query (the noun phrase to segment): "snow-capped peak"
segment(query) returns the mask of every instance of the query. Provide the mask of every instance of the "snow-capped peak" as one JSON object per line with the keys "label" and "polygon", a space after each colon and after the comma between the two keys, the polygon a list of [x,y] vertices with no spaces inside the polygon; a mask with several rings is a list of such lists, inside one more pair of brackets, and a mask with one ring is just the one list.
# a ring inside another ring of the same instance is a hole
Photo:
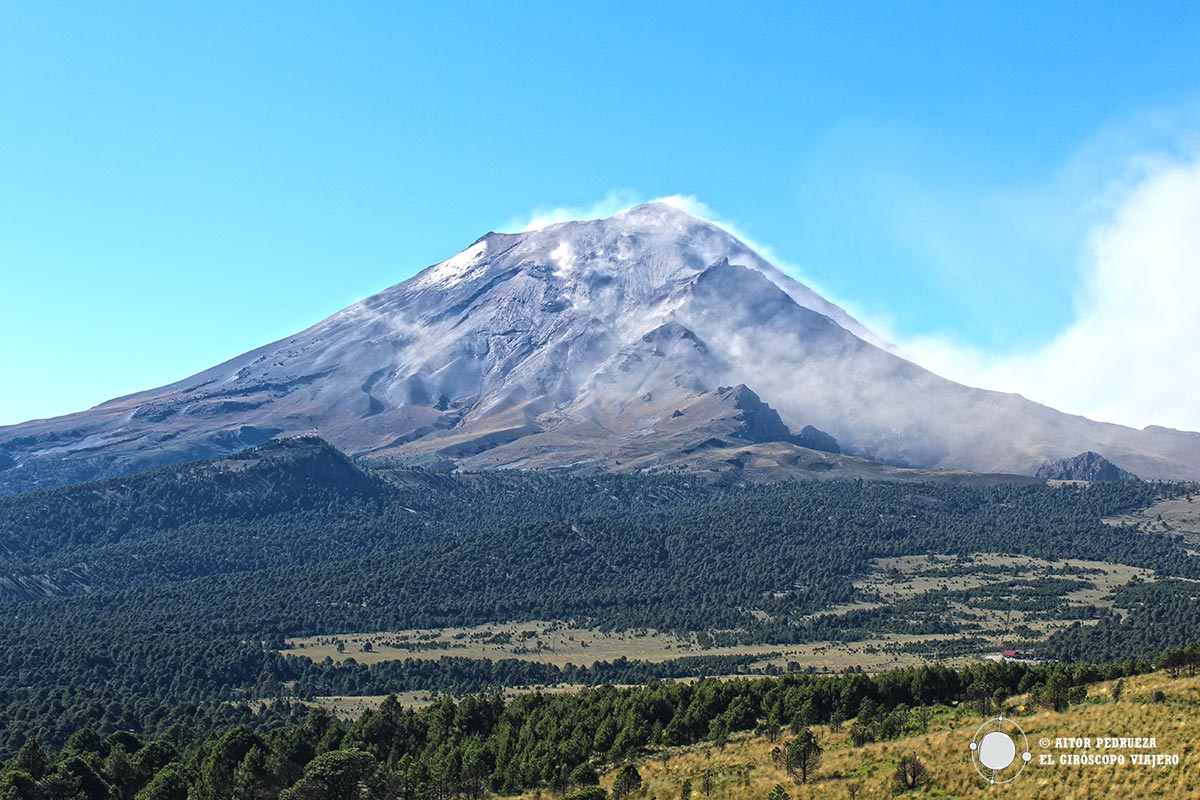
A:
{"label": "snow-capped peak", "polygon": [[800,305],[823,314],[859,337],[878,343],[880,339],[846,312],[761,257],[757,252],[716,223],[700,217],[667,198],[637,205],[606,218],[566,221],[522,233],[488,235],[457,255],[420,273],[411,283],[415,289],[443,289],[490,280],[501,270],[521,266],[527,269],[545,268],[561,283],[565,296],[577,295],[581,282],[610,281],[622,286],[627,301],[654,302],[710,265],[724,260],[762,272]]}

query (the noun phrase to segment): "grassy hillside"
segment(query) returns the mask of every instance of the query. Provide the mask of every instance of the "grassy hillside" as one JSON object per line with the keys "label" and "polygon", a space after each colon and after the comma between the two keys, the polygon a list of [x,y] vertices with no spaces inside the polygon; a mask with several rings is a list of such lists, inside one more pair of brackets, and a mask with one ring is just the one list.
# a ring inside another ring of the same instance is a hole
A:
{"label": "grassy hillside", "polygon": [[[968,746],[985,716],[965,705],[940,709],[929,722],[929,733],[856,747],[851,740],[848,723],[835,732],[826,725],[811,728],[825,752],[813,781],[800,786],[770,757],[773,748],[795,737],[786,730],[776,745],[759,735],[734,735],[723,747],[708,743],[666,750],[635,763],[645,783],[632,797],[676,800],[685,781],[690,783],[694,800],[737,800],[766,797],[777,783],[795,800],[851,798],[857,784],[857,798],[926,797],[930,798],[1003,797],[1007,800],[1086,800],[1090,798],[1200,798],[1200,677],[1172,678],[1162,672],[1125,679],[1119,701],[1113,702],[1111,681],[1090,686],[1087,700],[1060,713],[1035,707],[1025,695],[1007,702],[1007,714],[1025,730],[1034,759],[1011,784],[989,788],[971,766]],[[928,766],[929,784],[915,791],[897,794],[892,775],[901,756],[914,754]],[[1064,766],[1056,762],[1060,755],[1125,753],[1125,765]],[[1156,737],[1158,750],[1102,750],[1097,746],[1099,737]],[[1128,755],[1141,752],[1179,755],[1179,764],[1154,768],[1131,765]],[[1053,740],[1060,737],[1091,737],[1093,749],[1055,749]],[[602,779],[602,785],[611,791],[617,771],[614,767]],[[707,795],[702,791],[706,771],[712,778],[712,792]],[[1056,764],[1039,765],[1040,755],[1049,754]],[[1043,736],[1051,740],[1050,748],[1039,745]]]}
{"label": "grassy hillside", "polygon": [[[1143,665],[1045,665],[986,661],[955,670],[936,665],[881,673],[662,681],[622,688],[609,685],[572,691],[473,695],[458,701],[441,697],[416,710],[390,697],[352,721],[340,721],[319,707],[300,717],[293,708],[263,708],[273,717],[267,725],[209,724],[210,734],[198,739],[177,725],[149,741],[126,728],[107,736],[86,727],[73,731],[62,746],[45,751],[42,737],[27,740],[0,773],[0,798],[7,800],[129,800],[363,800],[442,800],[517,795],[536,790],[546,795],[629,800],[618,784],[639,763],[649,782],[632,799],[683,797],[683,781],[692,781],[694,798],[751,797],[765,789],[777,800],[788,791],[767,789],[782,777],[765,739],[744,738],[752,731],[781,731],[783,721],[812,726],[830,753],[823,770],[814,768],[807,797],[832,797],[860,781],[868,791],[885,790],[895,759],[912,752],[936,769],[927,796],[963,796],[971,780],[950,772],[979,721],[973,711],[1028,692],[1060,709],[1092,692],[1108,721],[1123,719],[1147,730],[1087,730],[1087,735],[1163,735],[1125,712],[1130,703],[1181,707],[1180,722],[1191,723],[1194,694],[1172,685],[1169,692],[1133,680],[1149,668]],[[1194,671],[1200,664],[1200,647],[1165,655],[1161,663]],[[1121,706],[1102,701],[1112,690],[1101,683],[1122,676],[1132,683]],[[1032,714],[1026,722],[1035,735],[1083,735],[1072,728],[1041,727]],[[594,786],[605,764],[621,770],[607,778],[611,794]],[[1164,750],[1180,743],[1164,738]]]}

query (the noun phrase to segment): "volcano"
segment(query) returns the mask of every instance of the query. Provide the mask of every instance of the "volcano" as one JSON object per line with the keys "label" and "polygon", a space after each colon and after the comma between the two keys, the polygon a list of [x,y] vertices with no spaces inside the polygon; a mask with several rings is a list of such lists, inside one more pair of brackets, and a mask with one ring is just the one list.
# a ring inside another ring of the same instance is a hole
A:
{"label": "volcano", "polygon": [[1017,395],[975,389],[946,380],[901,357],[845,311],[776,268],[727,231],[665,202],[654,202],[599,220],[565,222],[525,233],[488,233],[457,254],[296,334],[167,386],[132,394],[75,414],[0,428],[0,491],[6,493],[127,473],[183,461],[214,458],[280,435],[315,433],[360,459],[448,468],[663,469],[710,452],[733,464],[756,446],[847,454],[898,467],[1032,474],[1045,462],[1091,451],[1144,478],[1200,479],[1200,434],[1154,427],[1138,430],[1065,414]]}

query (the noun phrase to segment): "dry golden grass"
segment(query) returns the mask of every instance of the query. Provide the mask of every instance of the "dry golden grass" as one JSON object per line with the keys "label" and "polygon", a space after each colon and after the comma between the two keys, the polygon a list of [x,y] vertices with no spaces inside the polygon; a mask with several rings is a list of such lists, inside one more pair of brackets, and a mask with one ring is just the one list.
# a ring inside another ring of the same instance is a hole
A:
{"label": "dry golden grass", "polygon": [[[534,621],[461,628],[367,632],[290,639],[283,653],[320,661],[328,657],[337,662],[352,658],[366,664],[410,658],[436,660],[444,656],[494,660],[516,659],[562,666],[568,663],[584,666],[624,658],[656,663],[694,655],[747,655],[760,657],[753,667],[797,665],[835,671],[854,666],[872,672],[925,662],[925,652],[904,649],[904,645],[960,638],[956,635],[882,635],[875,639],[846,643],[820,641],[791,646],[767,645],[704,647],[696,636],[682,637],[650,630],[614,632],[575,627],[563,622]],[[1100,562],[1069,560],[1055,562],[990,554],[974,554],[971,563],[992,568],[993,572],[964,572],[957,558],[946,556],[914,556],[878,560],[872,573],[858,582],[859,589],[878,595],[881,602],[862,602],[829,608],[821,614],[840,613],[913,598],[938,589],[967,590],[1007,581],[1037,582],[1067,566],[1085,569],[1087,573],[1073,576],[1087,584],[1064,596],[1072,607],[1111,607],[1111,591],[1135,577],[1153,581],[1154,575],[1146,570]],[[1013,612],[1005,616],[984,613],[961,604],[951,604],[952,621],[984,640],[975,656],[1014,646],[1011,631],[1022,624],[1045,636],[1076,622],[1070,615],[1060,619],[1050,613]],[[951,664],[969,661],[972,656],[963,655]]]}
{"label": "dry golden grass", "polygon": [[[563,623],[530,622],[462,628],[345,634],[289,639],[284,654],[304,657],[318,662],[328,657],[338,662],[351,658],[366,664],[409,658],[435,660],[445,656],[497,660],[510,658],[562,666],[570,662],[580,666],[622,658],[656,663],[689,656],[746,655],[763,656],[754,666],[798,664],[837,671],[856,665],[870,672],[925,662],[919,654],[898,652],[895,647],[906,643],[956,638],[953,634],[923,635],[896,634],[847,644],[822,641],[790,646],[772,645],[750,645],[702,648],[696,641],[654,631],[610,632],[569,627]],[[498,634],[510,637],[501,644],[491,639]]]}
{"label": "dry golden grass", "polygon": [[[1006,800],[1093,800],[1105,798],[1200,800],[1200,677],[1174,679],[1158,674],[1127,679],[1120,703],[1112,703],[1109,683],[1090,687],[1090,700],[1063,713],[1023,708],[1021,697],[1009,712],[1027,734],[1034,759],[1012,784],[988,787],[971,766],[968,745],[984,717],[965,708],[943,711],[932,721],[929,734],[854,748],[845,730],[834,734],[825,726],[813,727],[826,752],[814,782],[799,787],[770,758],[771,745],[765,738],[743,735],[733,738],[723,749],[710,744],[671,749],[644,759],[637,764],[645,784],[634,800],[677,800],[682,782],[691,781],[694,800],[763,799],[775,784],[783,784],[792,800],[847,799],[851,782],[861,782],[860,800],[905,797],[942,798],[1002,797]],[[1122,736],[1156,736],[1158,751],[1110,751],[1178,754],[1181,763],[1163,767],[1038,765],[1038,755],[1105,751],[1059,750],[1040,746],[1039,739],[1065,736],[1087,737]],[[891,775],[901,755],[916,754],[930,768],[931,784],[913,793],[896,795]],[[708,799],[700,790],[703,774],[712,769],[717,784]],[[1165,703],[1150,702],[1151,693],[1157,689],[1168,695]],[[601,782],[610,789],[616,770],[608,771]]]}
{"label": "dry golden grass", "polygon": [[[1153,581],[1156,575],[1150,570],[1104,562],[1070,559],[1051,561],[1025,556],[1018,557],[987,553],[976,553],[971,555],[971,564],[990,568],[996,571],[972,573],[963,571],[956,557],[940,555],[905,556],[876,560],[872,574],[854,584],[860,589],[878,594],[884,602],[877,605],[914,598],[939,589],[954,591],[969,590],[999,583],[1018,582],[1035,583],[1068,567],[1088,571],[1070,577],[1083,582],[1085,586],[1067,593],[1064,597],[1073,607],[1112,607],[1111,592],[1135,578],[1146,581]],[[1007,617],[977,613],[965,606],[956,608],[961,624],[975,623],[997,643],[1002,643],[1005,628],[1023,624],[1045,635],[1071,625],[1074,619],[1057,619],[1045,613],[1029,614],[1015,611]]]}
{"label": "dry golden grass", "polygon": [[[389,696],[394,696],[402,707],[418,709],[428,707],[444,695],[426,691],[405,691],[392,695],[318,696],[305,703],[310,706],[324,708],[341,719],[348,721],[356,721],[365,711],[377,709]],[[551,694],[580,691],[586,687],[576,684],[561,684],[551,687],[513,687],[503,690],[503,696],[508,700],[535,690],[543,694]]]}
{"label": "dry golden grass", "polygon": [[435,660],[445,656],[479,659],[516,659],[562,666],[566,664],[589,665],[599,661],[611,661],[621,657],[657,662],[715,651],[702,649],[695,641],[654,631],[605,632],[592,629],[574,628],[560,622],[532,621],[474,627],[343,634],[291,639],[284,653],[320,661],[327,657],[339,662],[349,658],[366,664],[409,658]]}
{"label": "dry golden grass", "polygon": [[[356,720],[365,712],[379,707],[388,695],[363,695],[361,696],[317,696],[307,705],[324,708],[339,718],[348,721]],[[404,692],[395,694],[402,705],[415,708],[422,708],[432,703],[432,696],[427,692]]]}
{"label": "dry golden grass", "polygon": [[1159,501],[1148,508],[1105,519],[1103,522],[1114,525],[1135,525],[1143,532],[1153,534],[1180,534],[1195,554],[1200,548],[1200,498],[1194,498],[1190,501],[1185,497]]}

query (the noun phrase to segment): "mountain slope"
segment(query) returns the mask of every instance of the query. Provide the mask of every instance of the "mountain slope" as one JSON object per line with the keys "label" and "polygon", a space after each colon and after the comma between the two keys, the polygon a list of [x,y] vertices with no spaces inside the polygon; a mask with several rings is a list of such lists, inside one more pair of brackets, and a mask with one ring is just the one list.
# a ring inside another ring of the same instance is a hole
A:
{"label": "mountain slope", "polygon": [[[710,402],[718,387],[745,385],[777,411],[790,433],[809,424],[835,438],[843,452],[897,465],[1031,473],[1044,462],[1090,449],[1147,478],[1200,478],[1200,435],[1155,428],[1140,431],[1066,415],[1014,395],[976,390],[947,381],[873,344],[873,337],[846,313],[774,268],[721,228],[662,203],[651,203],[604,220],[563,223],[523,234],[488,234],[457,255],[298,333],[171,385],[114,400],[74,415],[0,428],[0,491],[7,492],[125,473],[186,460],[217,457],[271,437],[314,430],[351,455],[478,468],[587,465],[612,468],[626,451],[658,448],[667,467],[685,450],[715,436],[739,439],[729,406]],[[704,399],[713,416],[689,420],[700,439],[681,441],[675,413]]]}

